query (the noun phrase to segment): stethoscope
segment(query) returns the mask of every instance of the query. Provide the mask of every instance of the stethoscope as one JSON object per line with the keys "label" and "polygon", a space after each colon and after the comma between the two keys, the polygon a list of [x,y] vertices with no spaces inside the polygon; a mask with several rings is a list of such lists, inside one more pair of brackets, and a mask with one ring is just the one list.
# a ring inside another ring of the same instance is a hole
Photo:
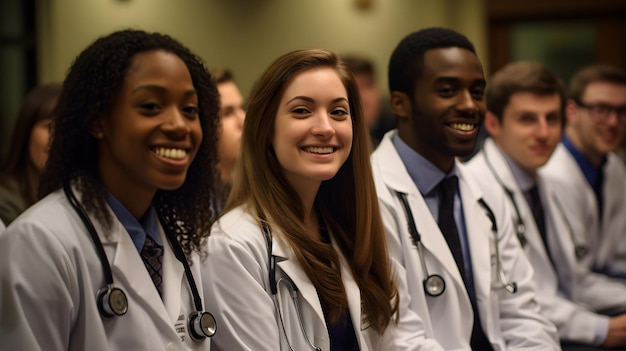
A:
{"label": "stethoscope", "polygon": [[[517,236],[522,247],[524,248],[527,243],[527,239],[525,235],[526,227],[517,203],[515,199],[513,191],[506,186],[496,171],[489,159],[489,158],[485,149],[483,153],[487,165],[497,182],[499,184],[506,194],[513,206],[517,220],[516,231]],[[580,260],[586,256],[588,252],[587,248],[577,240],[572,227],[558,198],[553,194],[554,201],[568,229],[569,235],[575,248],[575,255],[578,260]]]}
{"label": "stethoscope", "polygon": [[313,344],[310,339],[305,330],[302,316],[301,307],[299,301],[299,291],[295,284],[290,280],[288,278],[282,277],[276,281],[276,256],[272,255],[273,240],[270,227],[266,221],[262,221],[262,227],[266,242],[268,253],[268,257],[269,267],[268,272],[270,289],[272,297],[280,322],[282,331],[289,350],[294,351],[289,340],[283,318],[280,300],[278,296],[279,285],[282,283],[288,289],[294,305],[298,319],[300,329],[311,350],[317,351],[321,351],[321,349]]}
{"label": "stethoscope", "polygon": [[[98,290],[96,294],[96,300],[99,312],[104,319],[107,319],[126,314],[128,307],[128,301],[126,295],[123,290],[114,286],[111,268],[102,244],[96,230],[84,209],[78,201],[68,182],[65,182],[63,186],[65,194],[73,208],[77,213],[86,227],[91,237],[102,265],[105,278],[106,286]],[[185,256],[177,240],[171,238],[166,234],[167,239],[173,248],[176,258],[183,264],[186,276],[193,296],[194,304],[196,311],[191,313],[188,317],[187,322],[188,332],[191,339],[196,342],[202,342],[208,337],[215,335],[216,329],[216,321],[214,317],[211,313],[203,311],[201,299],[191,271]]]}
{"label": "stethoscope", "polygon": [[[444,278],[440,275],[436,274],[429,274],[425,260],[424,247],[421,239],[421,235],[417,229],[412,211],[409,204],[406,193],[396,191],[397,194],[404,208],[407,218],[409,230],[413,244],[416,246],[423,273],[426,278],[423,281],[424,289],[427,295],[434,297],[440,296],[444,292],[446,285]],[[497,227],[495,217],[491,209],[483,199],[478,199],[479,203],[487,213],[487,215],[491,221],[492,225],[491,229],[495,239],[496,271],[497,269],[496,282],[492,287],[498,289],[502,288],[511,293],[517,293],[517,286],[516,282],[508,282],[501,263],[499,248],[499,240],[497,234]]]}

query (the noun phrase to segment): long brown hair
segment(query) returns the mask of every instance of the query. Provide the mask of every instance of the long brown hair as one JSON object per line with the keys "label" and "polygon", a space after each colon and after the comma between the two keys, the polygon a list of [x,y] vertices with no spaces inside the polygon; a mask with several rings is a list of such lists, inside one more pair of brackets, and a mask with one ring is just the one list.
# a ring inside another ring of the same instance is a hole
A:
{"label": "long brown hair", "polygon": [[11,136],[11,140],[6,154],[6,158],[0,167],[0,181],[13,181],[17,182],[21,196],[27,206],[32,205],[37,199],[38,180],[40,175],[36,170],[30,157],[29,148],[31,133],[35,125],[41,120],[53,118],[53,110],[57,100],[61,92],[61,83],[50,83],[37,86],[28,92],[23,101]]}
{"label": "long brown hair", "polygon": [[224,212],[243,204],[260,221],[265,218],[272,227],[279,228],[282,235],[279,239],[287,243],[314,286],[331,322],[337,321],[348,306],[346,293],[338,269],[339,257],[333,248],[314,238],[304,224],[304,210],[300,199],[285,177],[271,146],[274,133],[274,125],[281,97],[289,83],[300,73],[316,68],[331,68],[337,73],[347,91],[353,126],[353,142],[350,155],[333,179],[322,182],[315,201],[315,206],[330,229],[350,267],[361,292],[362,303],[368,324],[381,334],[397,314],[398,307],[397,290],[391,271],[382,221],[379,211],[369,158],[371,149],[367,126],[363,119],[358,89],[355,82],[338,56],[327,50],[294,50],[280,57],[266,69],[255,86],[250,99],[242,136],[242,153],[234,184]]}

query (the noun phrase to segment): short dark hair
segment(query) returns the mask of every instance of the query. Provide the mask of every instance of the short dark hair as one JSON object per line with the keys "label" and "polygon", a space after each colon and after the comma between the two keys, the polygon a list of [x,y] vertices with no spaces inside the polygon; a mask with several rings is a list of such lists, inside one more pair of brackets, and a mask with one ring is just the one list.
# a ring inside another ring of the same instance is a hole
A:
{"label": "short dark hair", "polygon": [[565,102],[564,90],[562,82],[557,76],[541,63],[528,61],[519,61],[507,64],[493,75],[486,90],[486,97],[487,109],[493,114],[502,122],[503,113],[512,95],[521,92],[528,92],[540,95],[547,95],[558,94],[561,101],[561,112],[563,111]]}
{"label": "short dark hair", "polygon": [[357,74],[364,74],[371,75],[375,74],[375,66],[372,60],[362,56],[354,54],[348,54],[341,57],[349,71],[354,75]]}
{"label": "short dark hair", "polygon": [[212,69],[210,72],[214,79],[216,83],[216,84],[220,84],[228,82],[234,82],[234,76],[230,70],[226,68],[220,68],[216,69]]}
{"label": "short dark hair", "polygon": [[424,53],[429,50],[441,48],[458,47],[468,50],[476,54],[473,44],[463,35],[451,29],[436,27],[431,27],[411,33],[401,40],[394,50],[391,56],[388,69],[388,81],[390,92],[396,91],[403,92],[411,96],[414,93],[415,85],[422,72]]}
{"label": "short dark hair", "polygon": [[584,67],[578,71],[571,77],[568,89],[568,98],[580,103],[582,103],[581,99],[584,92],[588,85],[594,82],[607,82],[626,86],[626,72],[621,68],[613,66],[596,64]]}

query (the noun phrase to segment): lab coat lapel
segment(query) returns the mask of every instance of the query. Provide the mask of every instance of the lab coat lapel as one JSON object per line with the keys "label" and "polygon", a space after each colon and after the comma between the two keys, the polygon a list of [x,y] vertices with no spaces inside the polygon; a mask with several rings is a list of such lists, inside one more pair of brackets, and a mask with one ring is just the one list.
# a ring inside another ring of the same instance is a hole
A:
{"label": "lab coat lapel", "polygon": [[[549,267],[553,267],[549,259],[548,253],[545,248],[537,226],[528,204],[513,175],[508,164],[495,144],[490,138],[485,141],[484,148],[485,155],[491,163],[504,185],[513,192],[513,196],[524,222],[526,228],[525,233],[525,237],[528,245],[532,246],[532,249],[543,254],[539,255],[544,262],[544,266]],[[545,210],[548,199],[542,198],[542,204]],[[511,205],[511,215],[516,216],[515,211]],[[549,213],[544,213],[544,217],[548,217]],[[506,202],[511,202],[507,195]],[[514,224],[517,218],[512,218]]]}
{"label": "lab coat lapel", "polygon": [[182,263],[175,257],[172,246],[167,239],[161,226],[159,226],[159,230],[164,249],[162,269],[163,282],[161,286],[162,288],[162,298],[170,319],[173,324],[178,318],[181,310],[182,296],[181,292],[184,269]]}
{"label": "lab coat lapel", "polygon": [[[491,286],[495,268],[495,251],[491,246],[496,244],[494,235],[492,231],[492,224],[485,210],[478,202],[482,197],[482,193],[472,184],[468,182],[464,173],[463,166],[457,163],[459,173],[460,187],[467,236],[469,244],[472,266],[475,292],[479,313],[484,326],[488,326],[484,331],[489,335],[496,335],[487,329],[494,324],[493,317],[489,312],[492,291]],[[491,274],[484,274],[489,271]]]}
{"label": "lab coat lapel", "polygon": [[[454,280],[454,283],[458,285],[457,289],[465,290],[465,286],[451,251],[436,221],[429,210],[423,197],[407,171],[391,140],[392,135],[389,134],[381,143],[379,147],[384,155],[389,156],[380,159],[381,167],[380,167],[384,183],[394,191],[398,191],[407,194],[407,196],[418,232],[421,234],[421,240],[426,251],[430,253],[435,260],[439,261],[439,265],[428,264],[429,274],[437,274],[436,269],[445,269]],[[398,200],[398,206],[402,206],[399,199]],[[401,170],[397,167],[401,164]],[[413,249],[418,250],[414,246]]]}
{"label": "lab coat lapel", "polygon": [[[106,232],[101,223],[92,219],[108,258],[111,263],[111,268],[115,285],[123,289],[129,300],[129,311],[133,308],[131,303],[143,303],[146,310],[150,310],[173,330],[171,327],[178,316],[179,308],[175,311],[173,319],[168,315],[163,302],[147,271],[143,262],[132,241],[128,232],[116,218],[113,212],[109,209],[111,215],[113,219],[110,230]],[[172,266],[172,260],[176,260],[169,247],[164,249],[163,274],[164,278],[162,286],[178,285],[178,292],[181,284],[172,284],[175,269],[167,266]],[[169,287],[167,292],[172,300],[176,299],[172,291],[173,287]],[[169,310],[174,311],[174,306],[170,306]],[[178,300],[181,294],[177,294]],[[178,278],[180,283],[180,273]],[[180,301],[177,306],[180,307]]]}
{"label": "lab coat lapel", "polygon": [[[278,236],[274,235],[272,249],[272,254],[277,258],[277,266],[281,268],[288,277],[295,285],[298,289],[302,298],[313,308],[318,318],[320,323],[325,324],[325,321],[322,308],[315,287],[297,262],[290,249],[285,248]],[[277,279],[279,278],[277,271]]]}

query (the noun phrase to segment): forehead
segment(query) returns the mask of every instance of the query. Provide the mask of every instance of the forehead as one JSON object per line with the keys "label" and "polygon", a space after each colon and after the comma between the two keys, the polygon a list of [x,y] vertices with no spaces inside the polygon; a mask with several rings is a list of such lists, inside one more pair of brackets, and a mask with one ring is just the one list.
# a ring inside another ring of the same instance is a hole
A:
{"label": "forehead", "polygon": [[478,79],[483,81],[484,77],[482,66],[477,56],[469,50],[456,47],[444,48],[431,49],[425,52],[423,60],[423,66],[421,76],[418,80],[432,81],[442,77],[470,79],[472,81]]}
{"label": "forehead", "polygon": [[597,81],[589,83],[583,92],[582,97],[586,103],[598,103],[602,102],[622,105],[626,104],[626,85],[609,82]]}
{"label": "forehead", "polygon": [[191,82],[191,77],[190,73],[182,59],[175,54],[162,50],[154,50],[135,54],[131,59],[129,67],[124,78],[125,82],[131,84],[146,80],[160,80],[174,82]]}
{"label": "forehead", "polygon": [[338,93],[342,95],[347,95],[346,88],[337,71],[329,67],[321,67],[310,69],[297,73],[287,84],[283,96],[292,95],[322,94],[322,95]]}

